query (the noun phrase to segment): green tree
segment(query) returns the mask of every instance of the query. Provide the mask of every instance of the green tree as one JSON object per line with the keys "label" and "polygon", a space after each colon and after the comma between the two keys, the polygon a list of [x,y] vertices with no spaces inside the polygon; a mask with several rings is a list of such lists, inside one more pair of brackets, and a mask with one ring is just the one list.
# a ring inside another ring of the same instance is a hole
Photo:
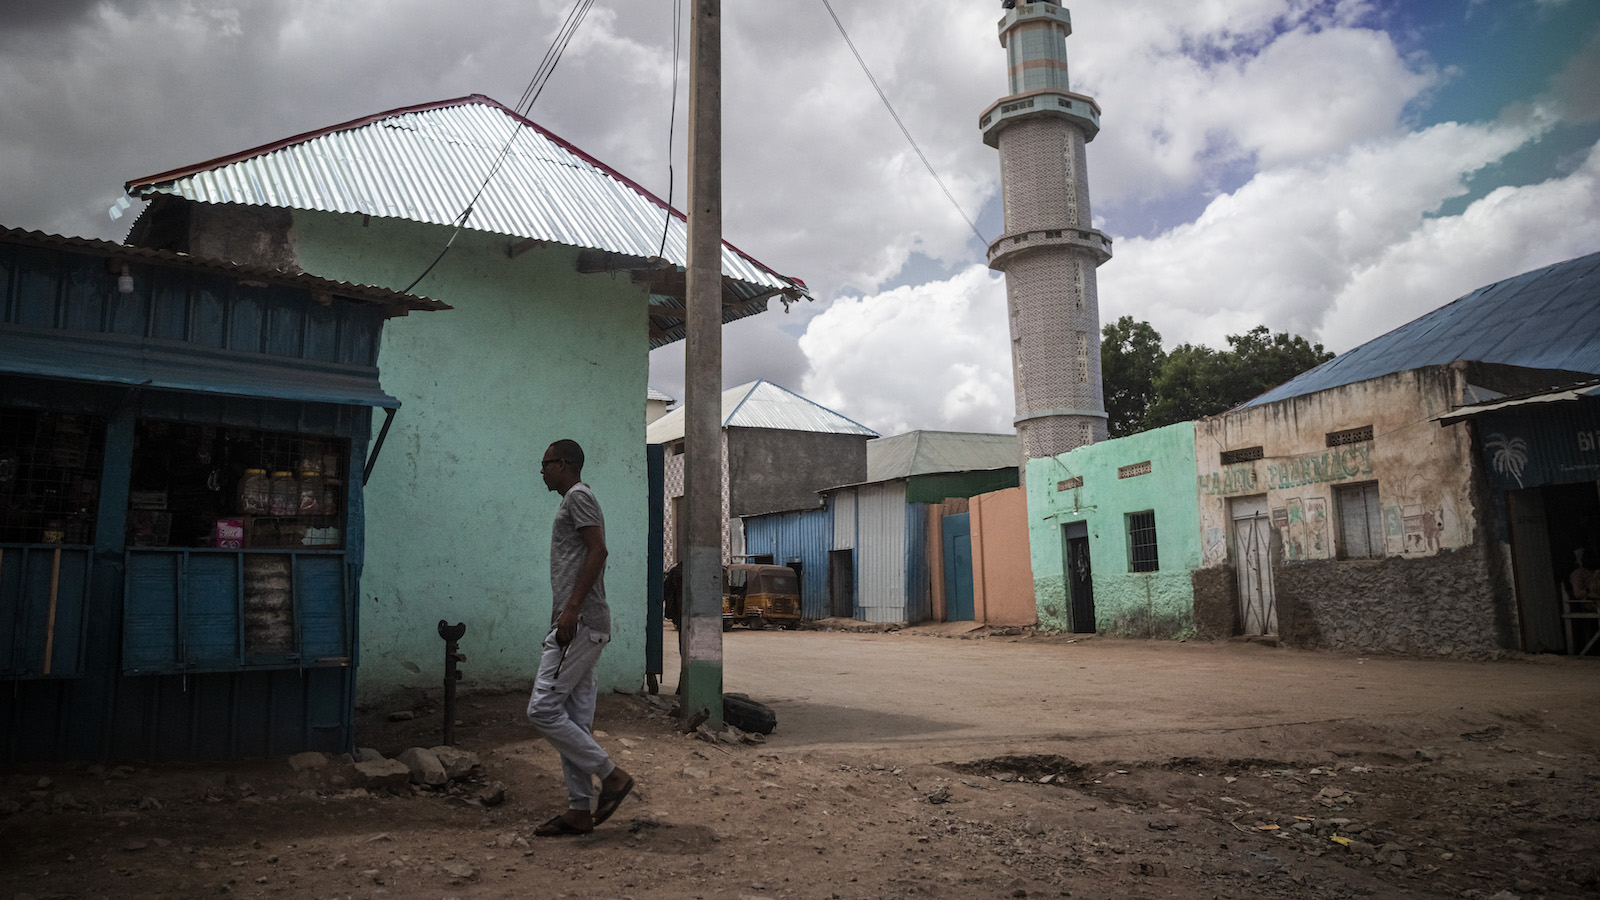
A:
{"label": "green tree", "polygon": [[1115,437],[1220,413],[1251,399],[1328,360],[1333,354],[1301,337],[1284,333],[1272,334],[1264,324],[1243,334],[1227,336],[1229,349],[1225,351],[1185,343],[1162,355],[1158,335],[1150,325],[1126,316],[1103,329],[1102,368],[1110,434]]}
{"label": "green tree", "polygon": [[1259,325],[1244,334],[1226,336],[1231,349],[1224,351],[1188,344],[1174,348],[1154,383],[1155,397],[1143,426],[1149,429],[1221,413],[1286,382],[1301,373],[1334,357],[1320,345],[1286,333],[1271,334],[1266,325]]}
{"label": "green tree", "polygon": [[1108,414],[1108,429],[1111,437],[1122,437],[1142,431],[1147,413],[1155,397],[1155,381],[1167,357],[1161,346],[1161,336],[1150,324],[1126,315],[1103,327],[1101,347],[1102,377],[1105,409]]}

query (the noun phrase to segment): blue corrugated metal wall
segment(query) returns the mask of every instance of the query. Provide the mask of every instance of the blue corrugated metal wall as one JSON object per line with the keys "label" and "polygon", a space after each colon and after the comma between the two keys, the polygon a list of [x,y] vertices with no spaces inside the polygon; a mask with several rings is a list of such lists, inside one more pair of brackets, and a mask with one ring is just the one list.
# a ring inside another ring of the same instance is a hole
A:
{"label": "blue corrugated metal wall", "polygon": [[[0,375],[0,404],[101,416],[107,424],[93,547],[63,548],[63,575],[86,553],[88,588],[80,619],[58,618],[51,674],[12,653],[17,670],[36,673],[0,686],[0,761],[113,758],[192,759],[274,755],[308,749],[347,750],[353,738],[354,664],[324,668],[286,668],[229,672],[128,675],[124,673],[125,512],[128,505],[135,422],[143,418],[342,437],[351,443],[344,471],[360,472],[368,444],[371,412],[363,407],[185,394]],[[121,295],[103,260],[66,251],[0,250],[0,325],[109,333],[164,339],[218,351],[238,350],[296,358],[372,363],[382,316],[376,310],[316,304],[307,292],[251,288],[223,277],[135,265],[138,294]],[[363,553],[363,503],[359,479],[349,479],[345,493],[346,549],[316,561],[333,575],[316,580],[333,592],[300,609],[309,622],[337,622],[353,649],[357,612],[353,599]],[[23,587],[0,591],[0,618],[19,611]],[[319,654],[338,655],[320,632],[301,648]],[[20,563],[32,545],[11,545],[6,554]],[[29,646],[38,641],[26,634],[17,639]],[[323,598],[345,608],[329,609]]]}
{"label": "blue corrugated metal wall", "polygon": [[750,554],[771,554],[776,564],[786,565],[798,557],[801,564],[801,595],[803,616],[807,619],[825,618],[828,614],[828,553],[832,546],[833,526],[831,510],[823,509],[773,514],[744,518],[746,552]]}

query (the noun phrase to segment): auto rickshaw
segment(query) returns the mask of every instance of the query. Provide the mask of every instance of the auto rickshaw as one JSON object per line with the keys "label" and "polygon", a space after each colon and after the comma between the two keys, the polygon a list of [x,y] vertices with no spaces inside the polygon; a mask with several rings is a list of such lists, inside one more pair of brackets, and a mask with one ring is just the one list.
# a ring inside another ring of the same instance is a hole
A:
{"label": "auto rickshaw", "polygon": [[736,623],[742,623],[753,629],[761,629],[770,624],[779,627],[794,627],[802,620],[798,578],[794,570],[784,566],[764,564],[736,563],[724,568],[722,621],[725,632]]}

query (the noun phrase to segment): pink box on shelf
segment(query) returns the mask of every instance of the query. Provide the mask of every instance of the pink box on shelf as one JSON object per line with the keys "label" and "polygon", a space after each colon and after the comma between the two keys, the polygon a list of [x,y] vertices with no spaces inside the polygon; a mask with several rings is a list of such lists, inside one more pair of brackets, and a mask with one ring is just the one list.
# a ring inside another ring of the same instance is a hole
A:
{"label": "pink box on shelf", "polygon": [[242,549],[244,534],[244,523],[242,518],[217,519],[213,533],[213,544],[216,548],[225,549]]}

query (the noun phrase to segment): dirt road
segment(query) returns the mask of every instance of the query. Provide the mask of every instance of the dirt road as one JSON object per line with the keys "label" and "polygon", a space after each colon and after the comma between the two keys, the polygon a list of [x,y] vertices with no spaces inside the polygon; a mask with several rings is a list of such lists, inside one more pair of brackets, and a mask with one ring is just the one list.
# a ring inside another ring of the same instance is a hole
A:
{"label": "dirt road", "polygon": [[1553,733],[1565,732],[1593,748],[1600,742],[1600,664],[1544,655],[1513,662],[1450,662],[1298,652],[1249,643],[1204,644],[1067,638],[992,637],[965,641],[947,625],[887,634],[734,632],[725,648],[726,689],[747,692],[776,706],[784,726],[772,746],[894,751],[898,758],[933,762],[964,753],[1045,751],[1085,757],[1148,761],[1175,755],[1255,755],[1264,741],[1277,752],[1305,749],[1287,734],[1359,736],[1376,730],[1382,743],[1401,748],[1510,718],[1522,721],[1531,714]]}
{"label": "dirt road", "polygon": [[[353,787],[342,763],[295,774],[282,759],[221,766],[31,767],[0,780],[0,900],[57,897],[608,897],[659,898],[1108,897],[1582,897],[1600,894],[1600,766],[1600,664],[1556,658],[1473,663],[1353,657],[1261,647],[994,636],[733,631],[726,639],[727,686],[773,705],[780,725],[762,744],[724,743],[675,734],[668,696],[605,696],[596,730],[641,784],[615,820],[587,838],[533,839],[531,829],[562,805],[559,763],[521,720],[522,693],[465,692],[457,743],[479,755],[483,768],[452,790],[403,790],[399,796]],[[360,742],[389,754],[438,742],[438,712],[423,704],[415,721],[388,722],[391,706],[363,713]],[[473,798],[491,780],[507,786],[508,802],[486,809]]]}

